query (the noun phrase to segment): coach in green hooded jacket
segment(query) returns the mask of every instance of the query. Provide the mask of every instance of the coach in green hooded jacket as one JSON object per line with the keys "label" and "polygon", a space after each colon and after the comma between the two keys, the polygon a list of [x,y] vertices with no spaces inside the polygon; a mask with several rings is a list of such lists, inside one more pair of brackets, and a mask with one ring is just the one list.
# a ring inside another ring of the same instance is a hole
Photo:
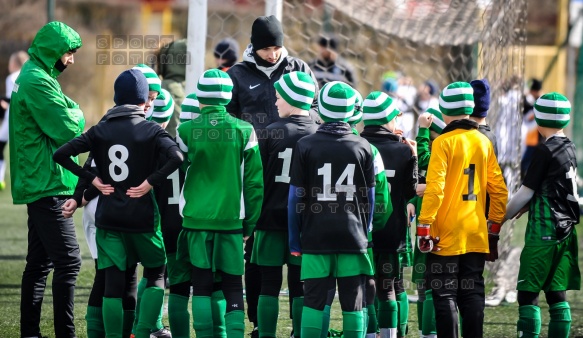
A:
{"label": "coach in green hooded jacket", "polygon": [[56,79],[67,66],[74,63],[74,53],[82,44],[79,34],[67,25],[59,22],[51,22],[42,27],[36,35],[28,51],[30,58],[24,65],[14,87],[11,100],[11,113],[9,119],[11,185],[14,204],[27,204],[28,218],[28,251],[22,280],[21,301],[21,337],[41,337],[39,325],[44,291],[48,274],[54,268],[52,288],[53,296],[55,336],[69,338],[76,337],[73,318],[74,290],[81,263],[79,248],[72,219],[63,217],[61,207],[73,192],[78,178],[52,161],[53,153],[62,145],[82,133],[85,123],[84,116],[78,105],[64,94]]}

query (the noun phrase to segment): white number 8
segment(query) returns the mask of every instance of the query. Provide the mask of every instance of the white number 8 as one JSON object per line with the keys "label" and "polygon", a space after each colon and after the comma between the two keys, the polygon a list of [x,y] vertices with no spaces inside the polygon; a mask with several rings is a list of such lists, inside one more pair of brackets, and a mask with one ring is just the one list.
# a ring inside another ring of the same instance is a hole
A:
{"label": "white number 8", "polygon": [[[117,144],[110,147],[108,151],[108,155],[111,162],[109,166],[109,173],[112,179],[117,182],[124,181],[128,177],[129,173],[129,169],[125,162],[129,156],[129,151],[125,146]],[[121,172],[117,175],[115,169],[117,166]],[[120,153],[120,157],[116,157],[118,152]]]}

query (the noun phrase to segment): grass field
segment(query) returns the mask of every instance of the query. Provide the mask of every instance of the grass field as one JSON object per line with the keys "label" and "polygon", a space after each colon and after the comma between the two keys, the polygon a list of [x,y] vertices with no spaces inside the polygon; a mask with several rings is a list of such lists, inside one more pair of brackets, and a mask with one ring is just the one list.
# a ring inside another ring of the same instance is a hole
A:
{"label": "grass field", "polygon": [[[9,188],[0,194],[0,338],[14,338],[19,337],[19,327],[20,313],[19,309],[21,276],[24,267],[27,248],[27,222],[26,207],[21,205],[13,205]],[[86,326],[84,318],[86,306],[92,283],[94,265],[87,247],[81,222],[80,213],[76,213],[75,222],[77,226],[77,235],[81,249],[83,261],[82,267],[78,280],[75,298],[75,322],[79,338],[86,337]],[[515,328],[518,312],[516,303],[492,308],[486,308],[485,316],[484,337],[516,337]],[[578,291],[567,294],[571,304],[573,322],[571,332],[571,337],[583,337],[583,293]],[[52,314],[52,297],[49,279],[44,301],[41,328],[43,334],[54,338]],[[280,317],[278,328],[278,337],[288,337],[291,330],[291,324],[286,296],[281,298]],[[416,306],[413,302],[410,307],[409,337],[418,337],[417,329]],[[335,300],[331,316],[331,328],[342,329],[341,312],[337,301]],[[548,307],[545,303],[543,294],[541,301],[543,326],[541,337],[547,337],[548,316]],[[524,230],[524,222],[520,222],[516,230],[515,243],[520,244]],[[251,325],[247,323],[247,331],[251,330]],[[191,337],[195,337],[193,330]]]}

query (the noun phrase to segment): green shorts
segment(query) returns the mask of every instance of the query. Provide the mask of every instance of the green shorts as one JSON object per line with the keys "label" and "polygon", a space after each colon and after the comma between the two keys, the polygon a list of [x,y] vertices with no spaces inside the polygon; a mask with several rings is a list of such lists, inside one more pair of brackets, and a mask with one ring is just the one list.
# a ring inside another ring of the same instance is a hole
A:
{"label": "green shorts", "polygon": [[252,251],[251,262],[260,266],[282,266],[285,264],[301,265],[301,257],[290,255],[288,233],[280,231],[274,231],[256,230],[254,243]]}
{"label": "green shorts", "polygon": [[242,234],[225,233],[209,231],[187,230],[183,230],[178,237],[177,252],[176,261],[188,261],[193,266],[202,269],[210,269],[214,272],[221,271],[228,274],[237,275],[244,275],[244,270],[243,249],[244,243]]}
{"label": "green shorts", "polygon": [[373,275],[373,268],[371,259],[367,253],[359,253],[355,254],[302,254],[301,276],[301,280],[317,278],[336,277],[338,278],[365,275]]}
{"label": "green shorts", "polygon": [[122,271],[126,271],[127,267],[137,264],[139,261],[145,268],[154,268],[162,266],[166,263],[166,255],[163,241],[161,231],[145,233],[130,233],[108,230],[97,228],[96,233],[96,241],[98,252],[98,269],[104,269],[114,266]]}
{"label": "green shorts", "polygon": [[568,238],[558,244],[546,246],[526,246],[522,251],[520,259],[520,265],[517,284],[517,290],[533,292],[537,293],[541,291],[553,291],[580,290],[581,278],[578,263],[578,249],[577,236],[574,231]]}
{"label": "green shorts", "polygon": [[404,266],[401,261],[404,256],[403,253],[378,253],[374,255],[374,260],[375,272],[377,277],[394,278],[403,278],[401,273]]}

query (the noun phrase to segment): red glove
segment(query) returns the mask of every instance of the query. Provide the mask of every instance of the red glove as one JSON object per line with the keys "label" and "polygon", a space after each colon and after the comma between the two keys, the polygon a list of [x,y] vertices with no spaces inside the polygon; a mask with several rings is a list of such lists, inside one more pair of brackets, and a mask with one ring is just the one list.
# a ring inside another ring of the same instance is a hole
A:
{"label": "red glove", "polygon": [[430,224],[418,224],[416,228],[417,230],[417,243],[419,250],[423,253],[427,253],[433,251],[437,251],[441,250],[437,246],[440,240],[439,237],[433,238],[430,234]]}
{"label": "red glove", "polygon": [[487,224],[488,226],[488,236],[489,254],[486,255],[486,261],[493,262],[498,259],[499,256],[498,251],[498,247],[499,235],[501,228],[501,224],[492,222],[488,220]]}

